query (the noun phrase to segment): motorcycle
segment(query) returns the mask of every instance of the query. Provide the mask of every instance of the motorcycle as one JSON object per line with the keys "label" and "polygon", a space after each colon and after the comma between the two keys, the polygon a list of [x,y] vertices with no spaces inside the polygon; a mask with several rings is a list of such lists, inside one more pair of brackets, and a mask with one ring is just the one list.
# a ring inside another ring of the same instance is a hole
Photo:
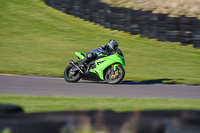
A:
{"label": "motorcycle", "polygon": [[75,54],[80,60],[80,61],[74,62],[73,60],[69,60],[69,64],[64,71],[64,79],[68,82],[77,82],[81,79],[86,80],[105,81],[108,83],[113,84],[117,84],[121,81],[122,81],[125,75],[125,71],[123,67],[125,66],[125,62],[123,54],[121,50],[119,49],[116,51],[118,52],[114,52],[109,55],[104,55],[100,53],[95,60],[90,62],[82,68],[81,69],[78,65],[83,58],[84,60],[85,56],[83,53],[79,52],[75,52]]}

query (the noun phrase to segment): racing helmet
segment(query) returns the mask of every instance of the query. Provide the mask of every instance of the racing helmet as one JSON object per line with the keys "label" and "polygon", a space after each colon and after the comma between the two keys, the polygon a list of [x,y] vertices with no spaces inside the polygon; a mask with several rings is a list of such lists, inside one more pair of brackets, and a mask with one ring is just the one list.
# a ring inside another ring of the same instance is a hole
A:
{"label": "racing helmet", "polygon": [[108,43],[108,45],[110,49],[110,50],[115,51],[118,49],[118,45],[119,45],[117,41],[115,40],[110,40]]}

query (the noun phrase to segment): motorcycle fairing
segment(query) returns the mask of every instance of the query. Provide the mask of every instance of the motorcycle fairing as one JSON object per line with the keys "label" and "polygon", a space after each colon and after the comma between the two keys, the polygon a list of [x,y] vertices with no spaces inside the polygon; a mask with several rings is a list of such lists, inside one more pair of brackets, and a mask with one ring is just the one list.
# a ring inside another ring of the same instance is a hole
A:
{"label": "motorcycle fairing", "polygon": [[94,72],[92,73],[99,74],[97,75],[101,78],[100,79],[104,80],[104,73],[105,75],[104,70],[105,70],[109,67],[113,65],[113,69],[116,70],[117,66],[122,65],[120,66],[124,66],[125,65],[124,58],[117,53],[114,54],[103,58],[101,58],[95,61],[96,68],[89,70],[89,72]]}

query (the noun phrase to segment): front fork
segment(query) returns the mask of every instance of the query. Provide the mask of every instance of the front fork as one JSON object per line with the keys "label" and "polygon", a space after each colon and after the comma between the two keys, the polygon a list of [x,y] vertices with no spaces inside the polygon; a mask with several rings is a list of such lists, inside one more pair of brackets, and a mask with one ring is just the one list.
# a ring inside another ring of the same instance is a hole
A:
{"label": "front fork", "polygon": [[114,64],[113,63],[112,68],[115,72],[117,70],[117,66],[119,66],[119,64]]}
{"label": "front fork", "polygon": [[110,74],[112,75],[110,75],[112,79],[116,78],[119,74],[119,70],[118,72],[117,69],[118,64],[114,64],[111,66],[111,70]]}
{"label": "front fork", "polygon": [[115,71],[115,68],[113,64],[111,67],[111,75],[114,75]]}

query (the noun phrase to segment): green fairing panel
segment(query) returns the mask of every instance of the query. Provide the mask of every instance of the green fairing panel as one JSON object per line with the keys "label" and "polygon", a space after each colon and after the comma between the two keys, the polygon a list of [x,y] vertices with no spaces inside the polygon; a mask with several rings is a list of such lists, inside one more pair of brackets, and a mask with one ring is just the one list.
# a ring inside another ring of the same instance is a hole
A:
{"label": "green fairing panel", "polygon": [[[125,66],[124,58],[123,57],[118,54],[115,54],[110,56],[102,58],[101,58],[95,62],[95,63],[97,67],[94,69],[93,69],[89,71],[97,74],[98,74],[101,79],[104,80],[104,70],[113,64],[114,64],[114,68],[116,71],[116,67],[120,65],[123,66]],[[100,62],[104,62],[102,63],[98,65],[99,64],[96,64]],[[120,58],[118,57],[120,56]]]}
{"label": "green fairing panel", "polygon": [[81,59],[82,61],[85,57],[84,54],[80,52],[75,52],[75,55]]}

